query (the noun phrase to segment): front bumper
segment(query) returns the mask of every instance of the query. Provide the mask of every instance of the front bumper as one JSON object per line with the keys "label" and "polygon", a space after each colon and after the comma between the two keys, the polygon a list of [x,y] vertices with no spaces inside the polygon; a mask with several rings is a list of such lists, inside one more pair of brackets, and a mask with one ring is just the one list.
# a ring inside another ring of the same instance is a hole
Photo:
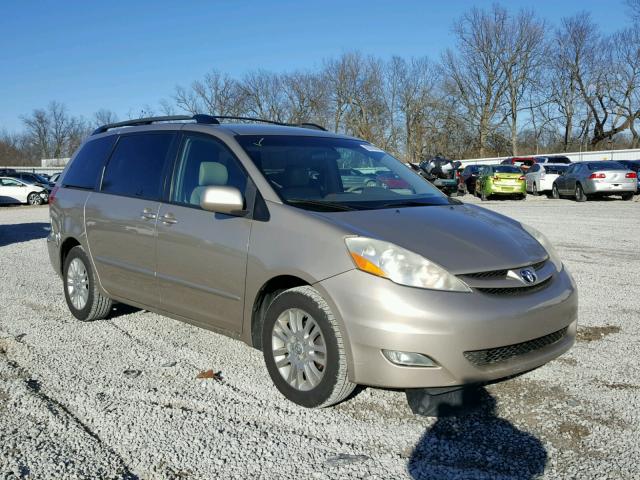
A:
{"label": "front bumper", "polygon": [[[568,350],[574,344],[577,324],[577,294],[573,280],[566,270],[555,274],[547,287],[534,293],[517,296],[489,295],[477,292],[463,293],[433,291],[402,286],[385,279],[356,270],[352,270],[315,284],[341,321],[348,350],[350,380],[360,384],[392,388],[444,387],[489,382],[531,370],[545,364]],[[566,331],[560,340],[536,350],[490,365],[479,366],[466,359],[463,352],[480,350],[518,344],[554,333],[566,327]],[[382,354],[382,349],[421,353],[435,360],[439,366],[434,368],[397,366],[388,361]]]}

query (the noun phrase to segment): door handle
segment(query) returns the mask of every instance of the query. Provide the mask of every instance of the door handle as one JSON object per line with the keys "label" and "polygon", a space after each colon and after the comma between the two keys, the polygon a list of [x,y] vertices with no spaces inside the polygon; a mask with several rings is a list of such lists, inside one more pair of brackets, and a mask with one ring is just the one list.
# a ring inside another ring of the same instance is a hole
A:
{"label": "door handle", "polygon": [[147,208],[145,208],[142,213],[141,216],[142,219],[147,220],[155,220],[157,216],[156,215],[151,209]]}
{"label": "door handle", "polygon": [[169,213],[166,214],[160,217],[160,219],[163,223],[168,225],[175,224],[178,222],[178,221],[173,214]]}

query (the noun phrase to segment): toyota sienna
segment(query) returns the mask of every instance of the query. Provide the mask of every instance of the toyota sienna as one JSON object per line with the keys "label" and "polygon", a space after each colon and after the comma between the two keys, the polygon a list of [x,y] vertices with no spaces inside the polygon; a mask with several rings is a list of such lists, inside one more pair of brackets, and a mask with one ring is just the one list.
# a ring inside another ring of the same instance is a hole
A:
{"label": "toyota sienna", "polygon": [[[69,163],[50,196],[51,233],[47,239],[52,266],[61,277],[68,308],[76,318],[86,321],[107,317],[113,302],[122,302],[237,338],[262,351],[272,382],[287,399],[306,407],[326,407],[347,398],[357,384],[439,394],[502,380],[538,368],[571,348],[576,334],[577,294],[574,281],[547,238],[534,228],[502,215],[447,197],[419,175],[376,146],[359,139],[331,133],[312,123],[295,126],[267,122],[219,123],[229,118],[195,115],[132,120],[100,127],[87,139]],[[388,177],[398,178],[397,186],[386,181]],[[348,171],[348,185],[340,175]]]}

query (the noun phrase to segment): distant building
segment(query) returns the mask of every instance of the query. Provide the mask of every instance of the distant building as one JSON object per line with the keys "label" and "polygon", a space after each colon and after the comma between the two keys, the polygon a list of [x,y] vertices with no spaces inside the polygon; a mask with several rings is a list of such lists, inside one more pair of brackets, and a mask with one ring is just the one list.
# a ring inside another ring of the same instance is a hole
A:
{"label": "distant building", "polygon": [[71,158],[52,158],[50,159],[42,159],[41,162],[41,167],[62,167],[66,166],[66,165],[70,159]]}

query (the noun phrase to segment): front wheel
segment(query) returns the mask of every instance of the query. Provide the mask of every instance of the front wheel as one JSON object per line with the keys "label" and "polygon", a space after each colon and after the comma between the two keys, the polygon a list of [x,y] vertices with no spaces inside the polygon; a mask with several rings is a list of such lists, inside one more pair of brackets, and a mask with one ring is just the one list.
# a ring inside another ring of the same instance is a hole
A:
{"label": "front wheel", "polygon": [[551,198],[556,199],[560,199],[560,196],[558,188],[555,184],[552,187]]}
{"label": "front wheel", "polygon": [[43,200],[40,194],[36,192],[33,192],[28,195],[27,200],[29,205],[35,205],[33,206],[41,205],[43,204]]}
{"label": "front wheel", "polygon": [[269,307],[264,323],[262,335],[263,353],[268,372],[276,387],[286,398],[295,403],[308,408],[327,407],[342,401],[353,391],[356,385],[348,380],[346,352],[339,326],[329,306],[318,292],[310,286],[303,286],[287,290],[278,295]]}
{"label": "front wheel", "polygon": [[92,269],[89,259],[81,246],[76,246],[70,250],[65,260],[63,272],[64,288],[65,298],[69,309],[76,318],[83,321],[90,321],[105,318],[111,310],[112,303],[111,299],[102,295],[97,285],[96,278]]}

